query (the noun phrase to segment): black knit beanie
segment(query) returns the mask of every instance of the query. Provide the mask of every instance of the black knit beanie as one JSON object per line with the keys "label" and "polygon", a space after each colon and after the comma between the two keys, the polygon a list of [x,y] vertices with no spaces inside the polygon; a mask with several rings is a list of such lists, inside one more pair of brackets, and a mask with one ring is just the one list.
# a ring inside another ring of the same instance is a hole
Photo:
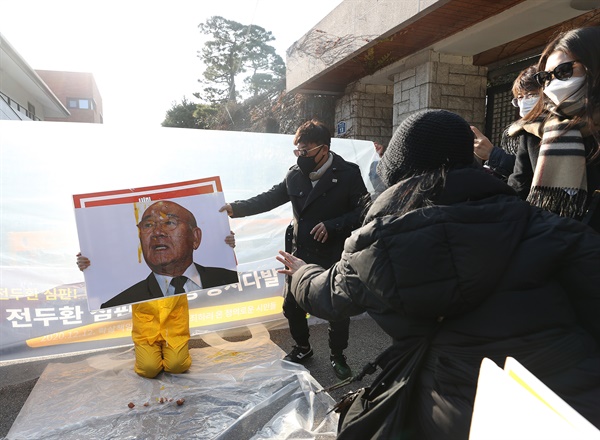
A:
{"label": "black knit beanie", "polygon": [[409,177],[442,168],[442,166],[450,167],[464,165],[469,165],[473,163],[474,135],[469,125],[463,118],[456,114],[445,110],[425,110],[409,116],[403,121],[394,134],[388,146],[377,167],[377,172],[381,179],[389,186]]}

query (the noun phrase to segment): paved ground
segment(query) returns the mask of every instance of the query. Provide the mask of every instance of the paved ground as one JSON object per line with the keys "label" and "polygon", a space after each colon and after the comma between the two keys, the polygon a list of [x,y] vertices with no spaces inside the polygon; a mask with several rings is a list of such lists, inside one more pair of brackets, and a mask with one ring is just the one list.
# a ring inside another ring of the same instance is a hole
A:
{"label": "paved ground", "polygon": [[[0,438],[5,437],[42,372],[49,362],[63,362],[67,363],[79,361],[91,355],[89,354],[80,355],[8,365],[0,367]],[[345,353],[348,358],[348,363],[354,371],[360,371],[366,363],[375,359],[390,343],[391,339],[366,315],[362,315],[352,320],[350,328],[350,340],[349,347]],[[312,376],[324,387],[330,386],[338,381],[329,363],[329,352],[327,338],[327,324],[320,320],[311,317],[311,341],[315,354],[306,362],[305,367],[310,371]],[[293,343],[288,329],[283,327],[285,320],[279,326],[270,330],[271,340],[285,351],[289,351]],[[367,377],[362,383],[358,382],[331,392],[332,397],[336,400],[348,391],[370,384],[372,377]],[[241,330],[220,334],[225,339],[233,341],[243,339],[250,336],[249,332]],[[192,339],[189,346],[196,349],[207,345],[202,339]],[[122,347],[114,351],[123,351]]]}

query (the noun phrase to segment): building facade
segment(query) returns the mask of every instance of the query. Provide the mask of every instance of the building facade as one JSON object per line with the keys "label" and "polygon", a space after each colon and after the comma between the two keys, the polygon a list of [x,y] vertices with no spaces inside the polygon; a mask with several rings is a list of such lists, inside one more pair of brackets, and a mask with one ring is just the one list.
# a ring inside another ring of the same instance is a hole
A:
{"label": "building facade", "polygon": [[387,145],[395,128],[409,115],[422,109],[441,108],[456,112],[483,131],[494,142],[498,142],[503,129],[518,117],[518,112],[510,103],[512,82],[523,69],[536,63],[545,45],[558,31],[585,26],[600,25],[600,0],[345,0],[287,50],[287,91],[313,95],[335,95],[335,120],[328,121],[338,136],[376,141]]}
{"label": "building facade", "polygon": [[58,120],[63,120],[70,116],[69,112],[49,87],[10,44],[1,33],[0,36],[0,120],[42,121],[51,118]]}
{"label": "building facade", "polygon": [[36,70],[37,73],[50,88],[62,103],[70,111],[70,116],[65,119],[54,118],[50,117],[45,120],[56,121],[60,120],[70,122],[103,123],[103,112],[102,99],[95,81],[94,76],[90,73],[41,70]]}
{"label": "building facade", "polygon": [[50,121],[103,123],[102,99],[92,73],[69,72],[41,70],[33,70],[1,33],[0,35],[0,120],[43,121]]}

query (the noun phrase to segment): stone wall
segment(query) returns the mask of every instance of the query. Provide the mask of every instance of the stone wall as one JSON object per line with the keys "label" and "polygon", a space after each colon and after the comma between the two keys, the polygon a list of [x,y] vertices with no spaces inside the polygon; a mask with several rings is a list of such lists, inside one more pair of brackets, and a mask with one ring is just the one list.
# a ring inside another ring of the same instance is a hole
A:
{"label": "stone wall", "polygon": [[337,100],[335,114],[336,124],[344,122],[346,126],[346,134],[333,134],[337,137],[342,137],[365,140],[369,140],[387,145],[392,135],[393,99],[393,86],[364,84],[360,82],[356,82],[347,87],[344,95]]}
{"label": "stone wall", "polygon": [[394,131],[406,117],[415,112],[426,109],[445,109],[459,114],[471,124],[483,130],[485,123],[485,110],[487,79],[487,68],[472,65],[472,57],[446,54],[427,50],[396,63],[393,67],[393,85],[384,85],[366,84],[364,79],[349,85],[345,90],[345,94],[336,101],[335,117],[336,125],[344,121],[347,132],[335,136],[374,141],[387,145]]}
{"label": "stone wall", "polygon": [[402,61],[400,65],[394,66],[401,71],[394,75],[393,121],[394,129],[408,116],[417,111],[425,109],[446,109],[460,115],[473,125],[483,129],[485,121],[485,103],[487,80],[487,68],[472,65],[472,57],[439,53],[432,50],[427,50]]}

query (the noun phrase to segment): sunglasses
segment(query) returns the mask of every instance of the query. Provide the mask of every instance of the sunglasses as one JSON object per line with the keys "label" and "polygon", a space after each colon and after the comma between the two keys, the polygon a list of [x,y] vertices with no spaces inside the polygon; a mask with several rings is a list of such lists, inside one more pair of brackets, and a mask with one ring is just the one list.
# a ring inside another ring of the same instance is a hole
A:
{"label": "sunglasses", "polygon": [[562,81],[567,80],[572,77],[573,73],[573,65],[578,61],[571,61],[563,63],[556,66],[556,68],[551,71],[541,71],[535,74],[534,77],[538,84],[542,87],[546,86],[555,78]]}

